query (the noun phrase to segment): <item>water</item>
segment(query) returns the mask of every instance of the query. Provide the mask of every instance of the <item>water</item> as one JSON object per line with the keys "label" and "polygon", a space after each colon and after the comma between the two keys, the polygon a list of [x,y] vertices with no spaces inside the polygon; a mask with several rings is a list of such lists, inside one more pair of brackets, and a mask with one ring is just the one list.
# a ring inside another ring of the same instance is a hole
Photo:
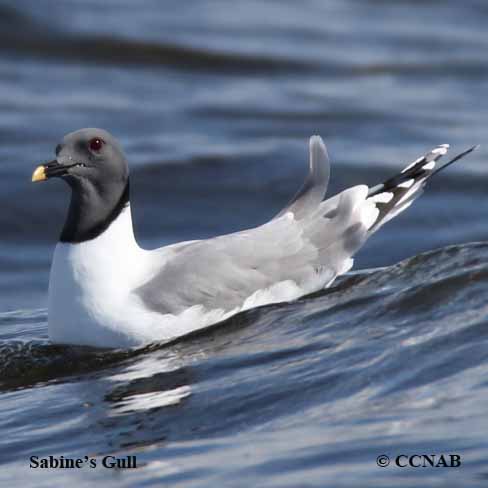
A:
{"label": "water", "polygon": [[[51,253],[63,220],[68,194],[61,182],[32,186],[29,181],[33,166],[52,157],[54,147],[64,133],[86,126],[106,127],[122,141],[132,166],[132,204],[137,236],[143,245],[152,246],[215,235],[257,225],[277,212],[300,185],[306,172],[307,138],[317,132],[326,139],[333,161],[330,195],[354,183],[376,184],[436,144],[449,142],[456,151],[484,141],[488,118],[486,91],[488,68],[485,2],[310,0],[306,2],[143,1],[7,0],[0,5],[0,386],[0,478],[6,486],[92,485],[95,480],[110,486],[420,486],[485,486],[488,476],[486,422],[488,340],[486,297],[488,268],[486,174],[486,146],[436,179],[419,202],[372,238],[356,258],[356,272],[339,280],[334,288],[299,301],[250,311],[206,332],[164,347],[156,345],[137,351],[96,351],[50,345],[47,339],[46,294]],[[461,454],[461,468],[380,468],[375,463],[379,454]],[[99,467],[64,470],[28,468],[32,455],[96,459]],[[109,470],[99,466],[104,455],[137,455],[138,470]]]}

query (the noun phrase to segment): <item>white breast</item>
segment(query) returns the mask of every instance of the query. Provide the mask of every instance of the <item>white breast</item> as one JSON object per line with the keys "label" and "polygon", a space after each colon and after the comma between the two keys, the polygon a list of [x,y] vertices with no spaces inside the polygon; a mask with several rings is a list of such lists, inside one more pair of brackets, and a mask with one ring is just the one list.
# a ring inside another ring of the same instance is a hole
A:
{"label": "white breast", "polygon": [[148,274],[148,253],[137,246],[133,233],[130,209],[126,208],[102,235],[92,240],[76,244],[58,243],[55,250],[50,274],[48,311],[49,337],[53,342],[62,343],[92,345],[100,347],[128,347],[145,341],[147,333],[146,327],[134,327],[135,323],[141,324],[144,311],[137,299],[131,292]]}

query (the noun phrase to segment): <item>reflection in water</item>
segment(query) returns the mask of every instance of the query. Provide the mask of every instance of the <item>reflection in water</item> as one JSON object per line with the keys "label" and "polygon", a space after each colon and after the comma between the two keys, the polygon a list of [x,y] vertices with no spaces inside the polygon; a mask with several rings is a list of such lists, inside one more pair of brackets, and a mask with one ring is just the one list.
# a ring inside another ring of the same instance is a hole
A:
{"label": "reflection in water", "polygon": [[107,377],[105,379],[117,385],[109,390],[104,399],[110,403],[111,410],[110,415],[118,415],[177,405],[191,393],[189,368],[182,367],[183,361],[179,359],[176,353],[155,354],[142,358],[135,362]]}
{"label": "reflection in water", "polygon": [[181,400],[187,397],[191,394],[191,388],[188,386],[183,386],[170,390],[157,392],[133,394],[118,401],[115,407],[115,413],[118,414],[144,410],[155,408],[171,406],[179,404]]}

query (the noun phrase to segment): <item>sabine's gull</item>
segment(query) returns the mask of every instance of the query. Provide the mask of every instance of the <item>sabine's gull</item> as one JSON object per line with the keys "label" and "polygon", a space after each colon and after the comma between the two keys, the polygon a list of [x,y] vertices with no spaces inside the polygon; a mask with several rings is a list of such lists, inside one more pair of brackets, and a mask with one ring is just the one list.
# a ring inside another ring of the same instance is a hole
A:
{"label": "sabine's gull", "polygon": [[153,250],[141,249],[134,236],[129,201],[129,170],[122,148],[112,135],[101,129],[87,128],[68,134],[56,148],[56,159],[37,168],[32,175],[32,181],[42,181],[56,177],[65,180],[71,188],[71,199],[65,223],[54,252],[49,283],[48,324],[50,340],[55,343],[115,348],[138,346],[151,342],[169,340],[218,322],[240,311],[261,305],[293,300],[331,285],[336,277],[351,269],[354,255],[374,232],[405,209],[419,196],[430,177],[476,148],[472,147],[444,165],[437,165],[438,160],[448,151],[448,144],[438,146],[406,167],[403,171],[377,186],[357,185],[323,201],[329,180],[330,164],[326,148],[319,135],[310,138],[310,170],[304,184],[288,205],[270,221],[255,228],[213,238],[183,242]]}

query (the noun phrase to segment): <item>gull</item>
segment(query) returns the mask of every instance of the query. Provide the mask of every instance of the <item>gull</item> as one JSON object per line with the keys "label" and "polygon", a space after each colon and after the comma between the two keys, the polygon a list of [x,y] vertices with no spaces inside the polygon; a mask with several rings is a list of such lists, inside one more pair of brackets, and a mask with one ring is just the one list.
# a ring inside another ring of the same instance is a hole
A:
{"label": "gull", "polygon": [[31,180],[37,182],[59,177],[71,187],[71,198],[65,222],[52,259],[48,297],[48,333],[53,343],[110,348],[131,348],[154,342],[168,341],[214,324],[241,311],[267,304],[291,301],[331,285],[337,277],[352,269],[354,255],[374,232],[405,209],[421,194],[426,183],[432,176],[475,149],[470,148],[443,165],[437,162],[448,150],[448,144],[439,146],[410,164],[398,174],[371,188],[365,185],[351,187],[323,201],[329,181],[330,164],[326,148],[320,136],[310,137],[310,171],[303,185],[286,207],[269,221],[255,228],[208,239],[183,242],[151,250],[141,249],[134,236],[129,198],[129,168],[121,146],[111,134],[102,129],[86,128],[67,134],[56,148],[56,159],[35,169]]}

